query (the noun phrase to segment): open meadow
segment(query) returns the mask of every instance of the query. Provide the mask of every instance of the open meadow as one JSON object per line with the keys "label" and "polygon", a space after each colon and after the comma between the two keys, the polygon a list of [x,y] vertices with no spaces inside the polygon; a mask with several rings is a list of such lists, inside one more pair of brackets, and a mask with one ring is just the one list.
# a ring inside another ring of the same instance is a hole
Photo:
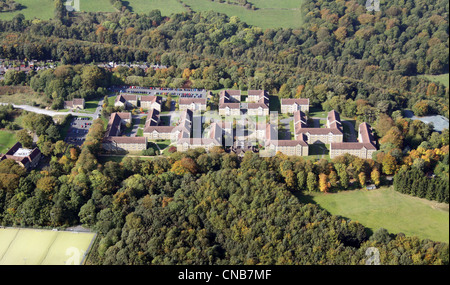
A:
{"label": "open meadow", "polygon": [[241,6],[227,4],[226,2],[222,3],[205,0],[181,0],[194,11],[207,11],[211,10],[223,13],[229,16],[236,16],[240,18],[240,20],[249,24],[260,27],[264,29],[271,28],[299,28],[302,23],[302,15],[300,7],[303,1],[299,0],[287,0],[283,1],[267,0],[251,1],[257,9],[255,10],[251,10]]}
{"label": "open meadow", "polygon": [[11,131],[1,130],[0,131],[0,153],[4,153],[10,149],[17,141],[15,133]]}
{"label": "open meadow", "polygon": [[[246,23],[263,28],[297,28],[301,26],[302,22],[302,15],[300,7],[303,0],[286,0],[282,1],[268,0],[255,0],[250,2],[255,6],[255,10],[232,4],[215,2],[207,0],[182,0],[181,3],[176,0],[130,0],[125,3],[133,13],[147,13],[158,8],[163,16],[169,16],[172,14],[185,12],[188,10],[181,4],[183,3],[188,6],[194,11],[208,11],[210,10],[226,14],[230,17],[236,16]],[[35,18],[45,20],[51,19],[54,15],[54,0],[16,0],[16,2],[22,4],[24,8],[19,11],[0,13],[0,20],[9,20],[20,13],[24,15],[26,19],[33,19]],[[81,12],[115,12],[116,10],[111,4],[109,0],[99,0],[95,1],[79,0]]]}
{"label": "open meadow", "polygon": [[304,196],[299,195],[300,201],[315,203],[332,214],[337,215],[354,220],[359,222],[374,232],[381,227],[386,229],[391,233],[396,234],[401,232],[409,236],[415,235],[422,239],[431,239],[436,241],[449,242],[449,211],[448,204],[442,204],[399,193],[390,188],[384,187],[374,190],[362,190],[344,191],[336,193],[314,193]]}
{"label": "open meadow", "polygon": [[432,81],[438,82],[442,84],[447,87],[449,87],[449,75],[447,72],[446,74],[436,75],[425,75],[423,76]]}

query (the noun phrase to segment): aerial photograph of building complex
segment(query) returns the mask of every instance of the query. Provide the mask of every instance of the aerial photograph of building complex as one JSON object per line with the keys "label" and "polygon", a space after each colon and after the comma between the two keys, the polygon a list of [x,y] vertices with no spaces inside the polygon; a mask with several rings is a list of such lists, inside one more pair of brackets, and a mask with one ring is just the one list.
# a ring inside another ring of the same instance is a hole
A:
{"label": "aerial photograph of building complex", "polygon": [[442,268],[449,264],[449,8],[448,0],[138,0],[71,0],[0,0],[0,265],[121,265],[177,281],[212,282],[242,281],[279,282],[313,270],[326,272],[332,265],[347,271],[369,265],[384,265],[394,269],[407,265],[423,265],[415,268]]}

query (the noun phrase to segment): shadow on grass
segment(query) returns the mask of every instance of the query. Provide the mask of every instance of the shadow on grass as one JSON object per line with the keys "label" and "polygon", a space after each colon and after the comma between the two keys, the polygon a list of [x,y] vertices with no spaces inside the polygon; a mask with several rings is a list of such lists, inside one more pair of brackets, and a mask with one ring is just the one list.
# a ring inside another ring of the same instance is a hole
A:
{"label": "shadow on grass", "polygon": [[[325,211],[330,215],[336,216],[337,217],[343,219],[348,222],[352,220],[351,218],[335,214],[330,213],[327,209],[324,208],[314,200],[314,196],[310,194],[307,192],[304,193],[300,191],[296,191],[291,193],[298,199],[301,204],[311,204],[315,205],[320,209],[324,210]],[[374,235],[373,234],[373,229],[367,227],[362,224],[360,225],[363,225],[367,240],[370,236]],[[331,194],[335,194],[340,192],[339,191],[333,191],[329,193]],[[344,191],[352,191],[357,189],[352,187],[351,189]],[[345,244],[353,246],[350,242],[349,244]]]}

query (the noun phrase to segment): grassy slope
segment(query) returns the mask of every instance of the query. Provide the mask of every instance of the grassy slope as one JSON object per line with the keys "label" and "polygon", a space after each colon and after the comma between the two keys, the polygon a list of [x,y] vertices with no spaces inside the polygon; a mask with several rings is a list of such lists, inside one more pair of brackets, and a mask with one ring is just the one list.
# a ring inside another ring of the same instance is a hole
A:
{"label": "grassy slope", "polygon": [[425,75],[423,76],[432,81],[440,82],[441,83],[447,87],[449,87],[449,74],[447,73],[448,74],[434,75]]}
{"label": "grassy slope", "polygon": [[[301,0],[286,0],[282,1],[270,0],[256,0],[252,2],[258,10],[249,10],[243,7],[224,3],[213,2],[206,0],[183,0],[184,3],[188,5],[195,11],[206,11],[211,10],[224,13],[230,16],[238,16],[241,20],[253,25],[263,28],[277,28],[281,27],[290,28],[297,28],[301,26],[302,20],[300,8]],[[53,17],[54,13],[54,0],[15,0],[26,7],[19,11],[4,13],[0,13],[0,20],[9,20],[21,12],[27,20],[35,18],[47,20]],[[164,16],[169,16],[174,13],[179,13],[187,11],[180,3],[175,0],[129,0],[129,5],[134,13],[147,13],[155,9],[159,9]],[[115,10],[108,0],[86,1],[80,0],[80,7],[81,11],[90,12],[114,12]]]}
{"label": "grassy slope", "polygon": [[81,11],[90,12],[113,12],[118,11],[111,5],[109,0],[100,0],[90,1],[80,0],[80,9]]}
{"label": "grassy slope", "polygon": [[42,19],[46,20],[52,18],[54,14],[54,0],[14,0],[18,3],[22,4],[25,8],[21,10],[17,11],[4,13],[0,13],[0,20],[10,20],[16,15],[20,13],[24,15],[26,19],[31,19],[35,18]]}
{"label": "grassy slope", "polygon": [[348,191],[332,194],[313,193],[310,197],[300,197],[300,199],[311,199],[332,214],[337,215],[355,220],[374,231],[382,227],[393,233],[397,233],[401,232],[410,236],[415,235],[422,239],[427,238],[437,241],[449,242],[449,220],[448,205],[438,204],[431,201],[410,196],[399,193],[390,188],[381,188],[373,191],[361,190]]}
{"label": "grassy slope", "polygon": [[10,148],[17,142],[16,136],[14,132],[0,130],[0,153],[4,153]]}
{"label": "grassy slope", "polygon": [[128,0],[129,5],[134,13],[147,13],[158,8],[163,16],[169,16],[173,13],[181,13],[186,11],[180,3],[175,0]]}
{"label": "grassy slope", "polygon": [[206,11],[211,10],[224,13],[230,16],[238,16],[243,21],[251,25],[259,26],[264,29],[269,28],[276,28],[280,27],[289,28],[297,28],[301,26],[302,22],[301,12],[300,9],[301,1],[295,0],[276,1],[272,0],[268,0],[252,1],[258,9],[253,11],[240,6],[231,5],[224,3],[213,2],[206,0],[183,0],[183,2],[191,7],[195,11]]}

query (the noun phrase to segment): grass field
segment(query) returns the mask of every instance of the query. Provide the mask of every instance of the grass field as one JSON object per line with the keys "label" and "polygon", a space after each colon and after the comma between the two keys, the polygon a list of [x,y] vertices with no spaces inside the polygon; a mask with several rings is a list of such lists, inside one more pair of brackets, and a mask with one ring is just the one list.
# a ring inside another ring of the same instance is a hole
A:
{"label": "grass field", "polygon": [[[256,10],[247,9],[241,6],[233,5],[205,0],[182,0],[185,4],[190,6],[193,11],[207,11],[212,10],[218,12],[227,14],[229,17],[236,16],[251,25],[258,26],[264,29],[269,28],[297,28],[301,26],[302,22],[302,16],[300,8],[302,0],[285,0],[281,1],[271,0],[255,0],[251,2],[255,5]],[[26,19],[39,19],[48,20],[54,16],[54,0],[16,0],[16,2],[21,4],[25,7],[19,11],[0,13],[0,20],[10,20],[16,15],[20,13],[24,15]],[[186,10],[178,0],[128,0],[128,7],[135,13],[147,13],[158,8],[163,16],[169,16],[174,13],[186,12]],[[100,0],[94,1],[80,0],[80,10],[86,12],[116,12],[115,8],[111,5],[109,0]]]}
{"label": "grass field", "polygon": [[207,11],[211,10],[223,13],[229,16],[238,16],[242,22],[243,21],[251,25],[258,26],[264,29],[269,28],[299,28],[302,24],[302,16],[300,8],[302,1],[300,0],[286,0],[282,1],[268,0],[260,0],[250,1],[259,9],[255,10],[249,10],[241,6],[232,5],[225,3],[212,2],[207,0],[181,0],[186,4],[190,6],[193,11]]}
{"label": "grass field", "polygon": [[173,13],[181,13],[186,11],[180,3],[175,0],[128,0],[129,5],[134,13],[144,13],[146,14],[151,11],[156,9],[160,9],[162,16],[169,16]]}
{"label": "grass field", "polygon": [[95,233],[89,233],[30,229],[10,228],[0,229],[0,265],[72,265],[70,264],[78,265],[83,263],[85,255],[89,252],[92,243],[95,237]]}
{"label": "grass field", "polygon": [[14,145],[17,141],[16,136],[14,132],[0,130],[0,153],[4,153]]}
{"label": "grass field", "polygon": [[415,235],[423,239],[428,238],[437,241],[449,242],[449,218],[448,205],[442,204],[438,204],[434,202],[402,194],[393,190],[394,189],[385,187],[375,190],[359,190],[347,191],[331,194],[315,193],[305,196],[299,196],[300,201],[315,203],[332,214],[337,215],[357,221],[364,225],[373,232],[382,227],[395,234],[401,232],[409,236]]}
{"label": "grass field", "polygon": [[440,82],[441,83],[447,87],[449,87],[449,74],[447,73],[448,74],[434,75],[425,75],[423,76],[432,81]]}
{"label": "grass field", "polygon": [[34,92],[29,86],[0,86],[0,102],[4,103],[8,103],[20,105],[31,105],[35,104],[44,106],[48,106],[50,102],[45,96],[45,95]]}
{"label": "grass field", "polygon": [[24,15],[26,19],[32,19],[36,18],[46,20],[51,19],[54,15],[54,0],[15,0],[16,3],[21,3],[24,8],[18,11],[10,12],[6,12],[0,13],[0,20],[10,20],[15,16],[20,13]]}
{"label": "grass field", "polygon": [[92,1],[84,0],[80,0],[80,10],[86,12],[115,12],[117,11],[111,4],[109,0],[100,0]]}

